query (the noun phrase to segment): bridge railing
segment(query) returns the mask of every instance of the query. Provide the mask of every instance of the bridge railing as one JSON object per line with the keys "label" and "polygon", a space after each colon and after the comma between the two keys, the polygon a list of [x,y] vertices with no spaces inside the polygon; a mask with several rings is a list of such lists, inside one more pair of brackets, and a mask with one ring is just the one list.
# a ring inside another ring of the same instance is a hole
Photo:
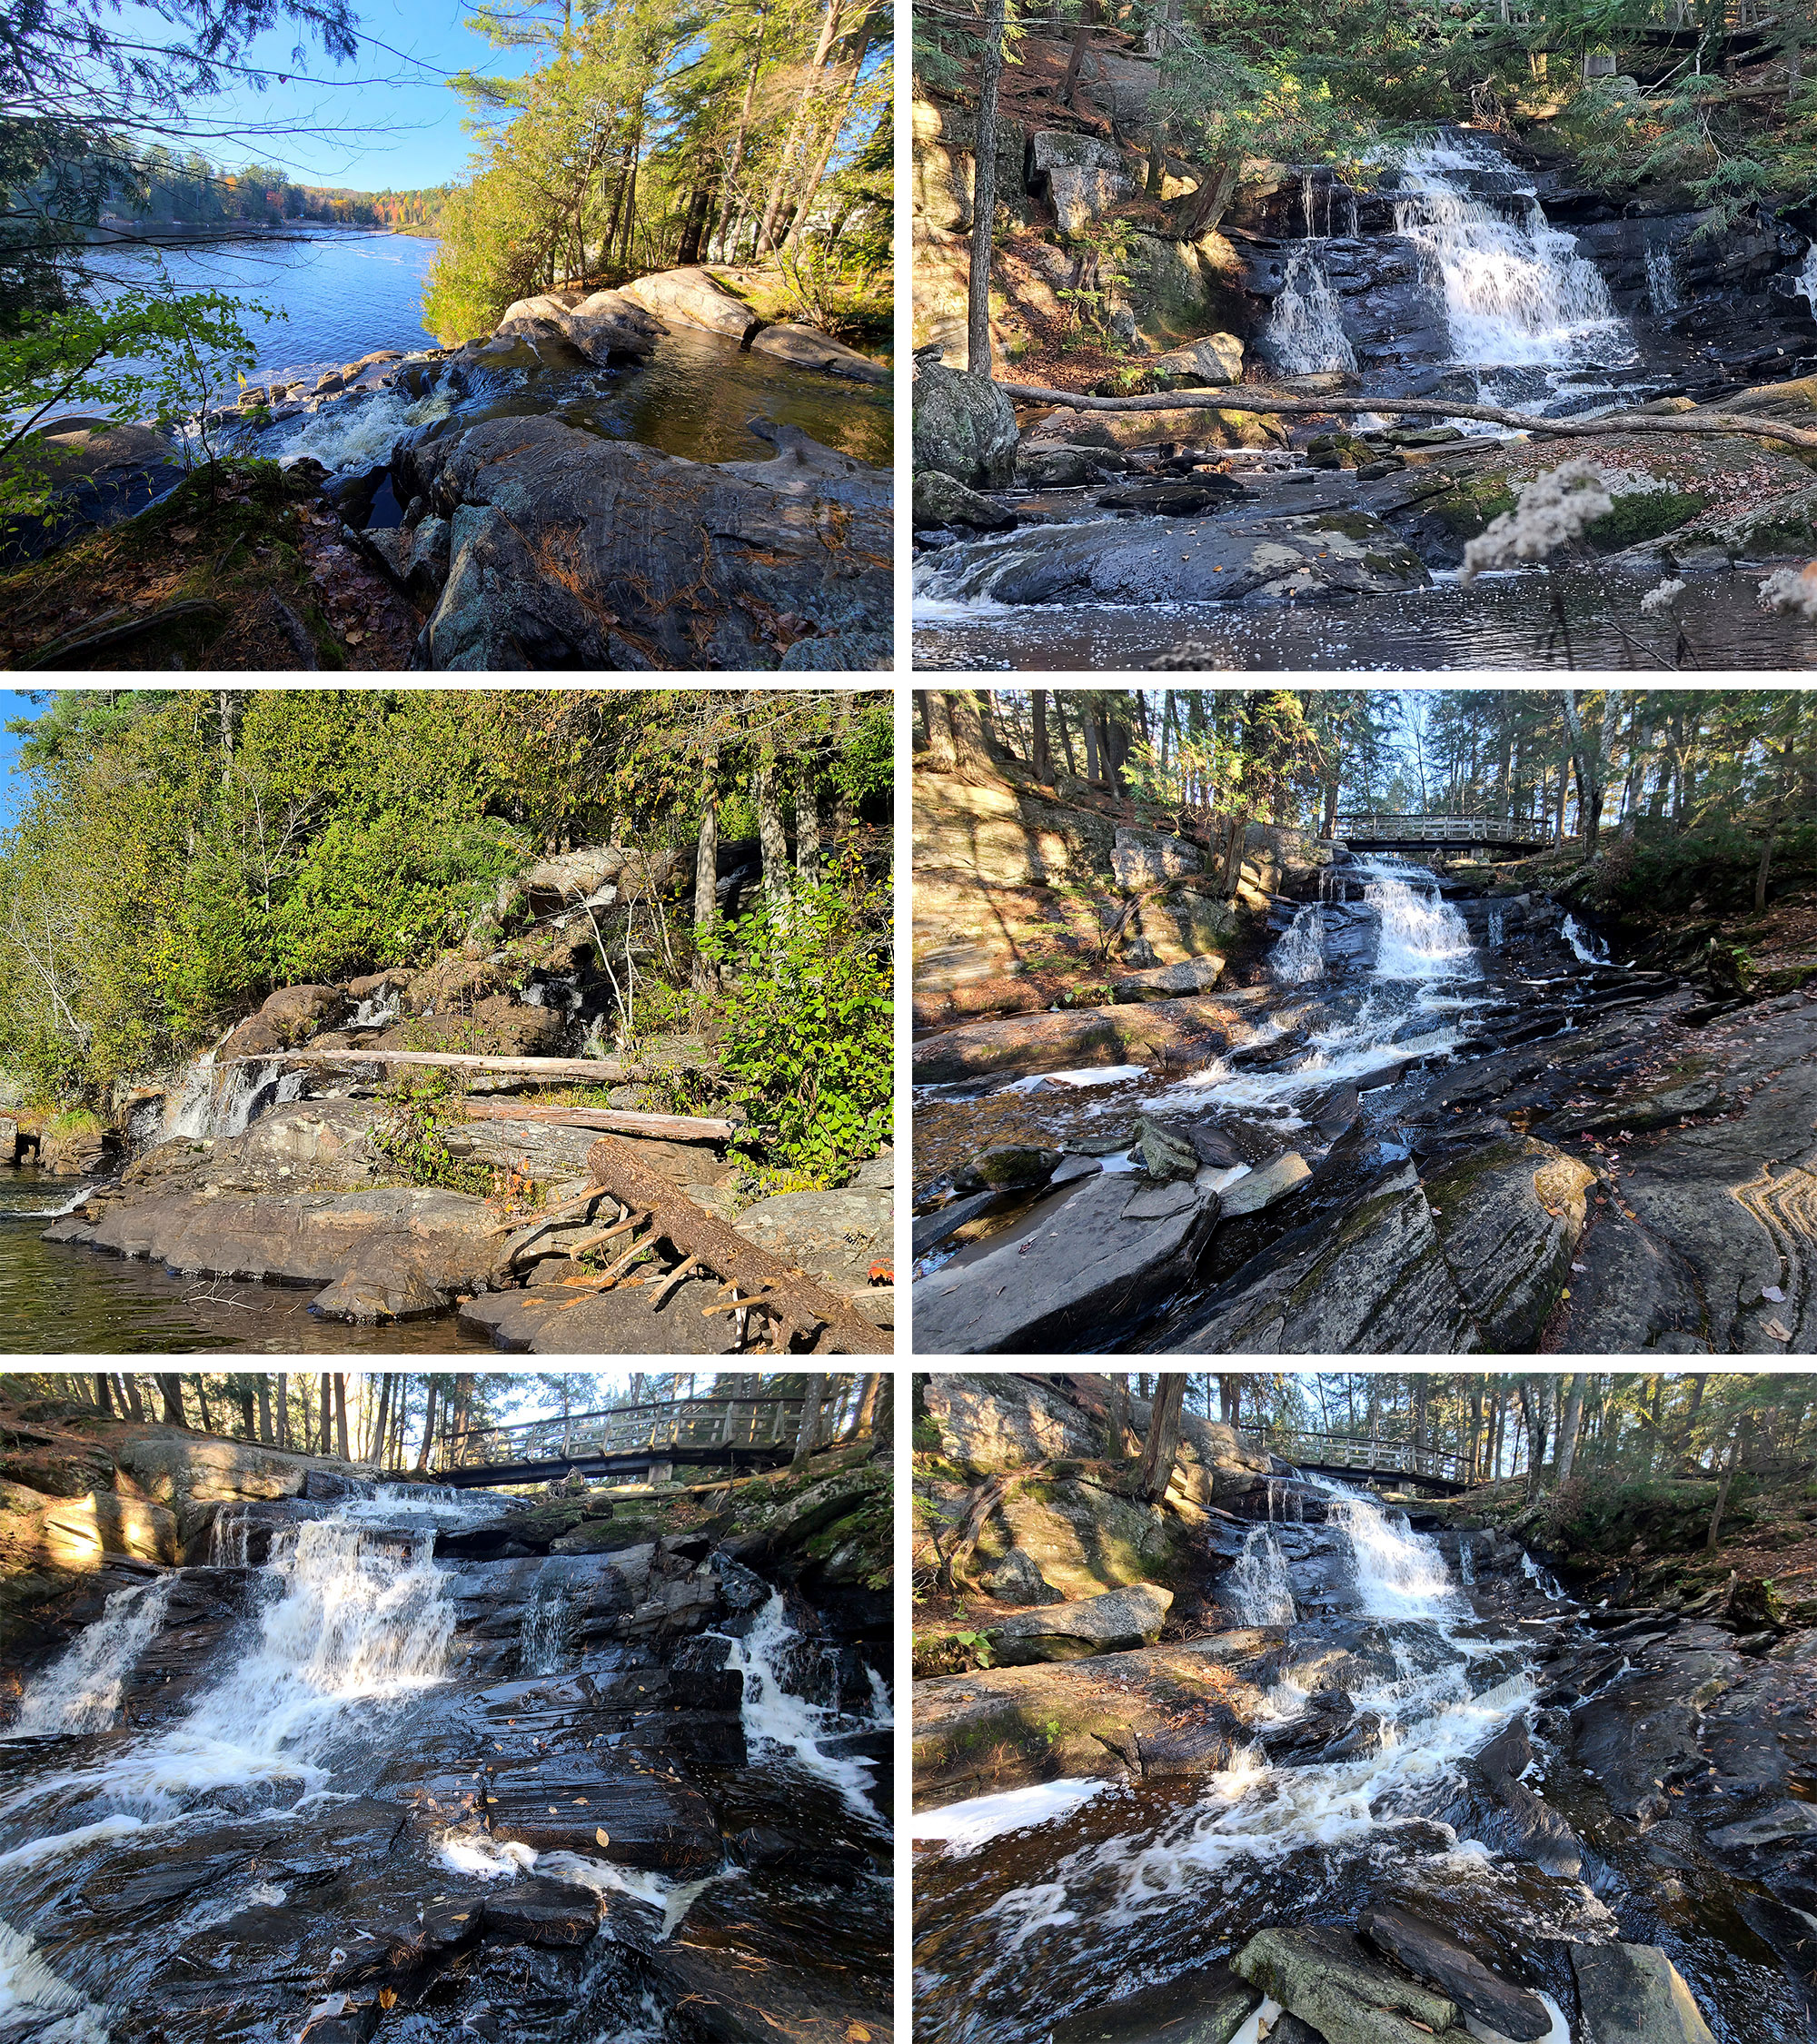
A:
{"label": "bridge railing", "polygon": [[502,1464],[541,1462],[649,1449],[672,1451],[672,1459],[685,1463],[689,1447],[777,1447],[794,1444],[805,1402],[801,1397],[750,1396],[653,1402],[597,1411],[469,1430],[449,1437],[437,1466],[468,1468]]}
{"label": "bridge railing", "polygon": [[1338,840],[1394,838],[1397,841],[1442,844],[1498,844],[1550,842],[1552,833],[1550,824],[1500,819],[1370,813],[1337,817],[1333,829]]}
{"label": "bridge railing", "polygon": [[1294,1464],[1432,1477],[1462,1483],[1470,1481],[1467,1458],[1451,1452],[1416,1445],[1409,1439],[1363,1439],[1284,1428],[1242,1429],[1242,1437],[1254,1445]]}

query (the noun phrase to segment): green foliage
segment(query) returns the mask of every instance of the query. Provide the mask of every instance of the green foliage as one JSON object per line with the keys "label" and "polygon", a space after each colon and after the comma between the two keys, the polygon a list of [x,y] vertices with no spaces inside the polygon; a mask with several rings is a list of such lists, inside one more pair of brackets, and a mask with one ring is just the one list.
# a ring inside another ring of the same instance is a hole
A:
{"label": "green foliage", "polygon": [[1107,214],[1097,217],[1066,239],[1068,247],[1078,259],[1077,283],[1056,291],[1056,296],[1067,304],[1076,322],[1088,325],[1100,339],[1106,332],[1103,314],[1119,288],[1127,284],[1130,277],[1123,265],[1128,261],[1134,233],[1133,223],[1121,215]]}
{"label": "green foliage", "polygon": [[720,1063],[730,1095],[750,1123],[739,1146],[755,1166],[783,1166],[816,1184],[832,1183],[854,1159],[868,1157],[890,1138],[893,1051],[889,891],[849,867],[817,885],[797,884],[781,903],[763,908],[735,925],[718,925],[702,948],[722,977]]}
{"label": "green foliage", "polygon": [[407,1071],[404,1077],[386,1088],[387,1113],[374,1125],[372,1141],[395,1176],[409,1185],[482,1196],[492,1190],[495,1174],[490,1166],[451,1151],[448,1139],[450,1129],[463,1132],[467,1126],[464,1115],[449,1106],[449,1096],[458,1090],[448,1073]]}

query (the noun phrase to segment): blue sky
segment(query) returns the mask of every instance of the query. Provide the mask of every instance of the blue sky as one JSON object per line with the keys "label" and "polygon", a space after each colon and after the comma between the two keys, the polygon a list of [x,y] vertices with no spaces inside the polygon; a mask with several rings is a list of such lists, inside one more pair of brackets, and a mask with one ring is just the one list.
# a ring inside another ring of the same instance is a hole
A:
{"label": "blue sky", "polygon": [[[0,728],[0,826],[9,822],[16,816],[22,780],[15,770],[21,740]],[[36,715],[38,708],[23,690],[0,690],[0,725],[17,718]]]}
{"label": "blue sky", "polygon": [[301,182],[369,190],[432,186],[462,176],[474,144],[462,126],[467,104],[446,83],[447,74],[463,68],[513,76],[531,68],[534,51],[498,51],[462,25],[464,9],[453,0],[353,0],[360,33],[369,39],[355,64],[331,64],[317,47],[310,47],[303,74],[293,74],[295,29],[275,29],[257,38],[246,63],[290,78],[260,93],[248,84],[190,108],[196,149],[233,169],[250,160],[282,164]]}

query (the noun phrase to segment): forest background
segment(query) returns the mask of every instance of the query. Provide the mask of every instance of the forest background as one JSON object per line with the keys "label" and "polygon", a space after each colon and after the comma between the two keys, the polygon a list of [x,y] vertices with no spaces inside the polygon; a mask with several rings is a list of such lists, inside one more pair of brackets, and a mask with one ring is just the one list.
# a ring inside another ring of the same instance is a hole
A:
{"label": "forest background", "polygon": [[[769,1133],[766,1162],[812,1183],[889,1140],[892,1091],[890,805],[893,705],[885,691],[148,690],[46,693],[37,717],[15,722],[25,786],[15,824],[0,840],[0,1069],[25,1099],[79,1115],[111,1106],[139,1076],[175,1070],[278,987],[421,963],[491,928],[499,884],[551,852],[591,844],[693,848],[708,884],[654,902],[636,999],[615,1018],[619,1042],[690,1027],[717,1044],[720,1089]],[[729,923],[711,886],[720,843],[754,839],[763,869],[757,906]]]}

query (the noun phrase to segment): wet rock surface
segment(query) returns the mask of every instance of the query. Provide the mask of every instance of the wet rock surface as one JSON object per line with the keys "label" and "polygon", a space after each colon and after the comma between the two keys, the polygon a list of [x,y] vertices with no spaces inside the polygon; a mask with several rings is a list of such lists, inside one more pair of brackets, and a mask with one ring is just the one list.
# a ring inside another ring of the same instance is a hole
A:
{"label": "wet rock surface", "polygon": [[[32,2022],[167,2044],[474,2037],[518,2044],[632,2035],[742,2044],[783,2028],[822,2044],[889,2030],[888,1800],[867,1754],[888,1751],[873,1714],[889,1664],[889,1594],[840,1576],[837,1553],[808,1552],[815,1513],[767,1507],[672,1536],[648,1499],[605,1553],[550,1553],[589,1500],[539,1503],[396,1487],[314,1460],[197,1441],[163,1429],[134,1450],[195,1522],[212,1563],[90,1572],[88,1598],[54,1600],[7,1634],[4,1909],[16,1939],[0,1957],[10,2007]],[[862,1463],[795,1489],[834,1493],[833,1513],[867,1493]]]}
{"label": "wet rock surface", "polygon": [[[1246,1469],[1208,1429],[1167,1493],[1165,1563],[1182,1638],[1051,1666],[996,1667],[918,1682],[915,1743],[921,2006],[930,2034],[989,2039],[1234,2038],[1249,2011],[1221,1988],[1231,1971],[1285,2011],[1271,2033],[1356,2044],[1416,2044],[1421,2036],[1737,2044],[1809,2036],[1816,2011],[1800,1962],[1812,1891],[1811,1831],[1799,1813],[1817,1718],[1812,1635],[1737,1589],[1638,1603],[1629,1562],[1571,1598],[1514,1539],[1456,1503],[1440,1515],[1415,1500],[1381,1500],[1280,1464]],[[999,1471],[1065,1453],[1067,1436],[1109,1408],[1110,1380],[1077,1373],[1036,1378],[979,1376],[935,1412],[943,1454]],[[1017,1553],[1034,1563],[1038,1494],[1018,1526],[994,1514],[993,1582]],[[1038,1968],[999,1969],[1010,1943],[1029,1924]],[[946,1494],[933,1464],[916,1480],[925,1512],[940,1513]]]}

